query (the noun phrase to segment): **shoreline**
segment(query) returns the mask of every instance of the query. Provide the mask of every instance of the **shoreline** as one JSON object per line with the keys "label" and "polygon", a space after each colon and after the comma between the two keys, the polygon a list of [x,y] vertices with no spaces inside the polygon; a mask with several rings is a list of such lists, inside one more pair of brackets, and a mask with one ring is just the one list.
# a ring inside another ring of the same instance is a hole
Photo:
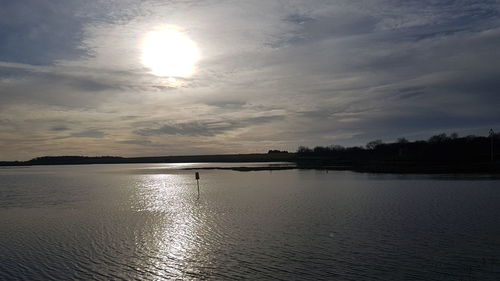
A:
{"label": "shoreline", "polygon": [[[441,174],[445,173],[452,174],[500,174],[500,161],[454,161],[433,161],[361,160],[333,159],[326,157],[306,158],[294,153],[277,153],[275,154],[237,154],[215,155],[180,156],[136,157],[131,158],[106,156],[98,157],[74,156],[57,156],[36,158],[28,161],[0,161],[0,167],[20,167],[54,165],[79,165],[102,164],[163,164],[198,163],[210,164],[204,167],[194,168],[196,167],[181,168],[181,170],[231,170],[244,172],[249,171],[304,169],[311,170],[326,170],[351,171],[365,173],[423,174]],[[258,164],[249,166],[242,163],[256,163]],[[227,164],[219,166],[220,162]],[[282,163],[276,165],[271,163]],[[226,165],[231,163],[235,165]]]}
{"label": "shoreline", "polygon": [[426,164],[428,165],[416,165],[412,166],[404,165],[399,166],[387,165],[379,165],[375,166],[367,165],[306,165],[284,166],[256,166],[248,167],[244,166],[226,167],[215,166],[211,167],[201,167],[197,168],[193,167],[180,169],[183,170],[228,170],[244,172],[255,171],[291,170],[293,169],[302,170],[313,170],[336,171],[349,171],[363,173],[376,173],[399,174],[500,174],[500,170],[496,167],[488,165],[473,165],[467,166],[455,165],[451,166]]}

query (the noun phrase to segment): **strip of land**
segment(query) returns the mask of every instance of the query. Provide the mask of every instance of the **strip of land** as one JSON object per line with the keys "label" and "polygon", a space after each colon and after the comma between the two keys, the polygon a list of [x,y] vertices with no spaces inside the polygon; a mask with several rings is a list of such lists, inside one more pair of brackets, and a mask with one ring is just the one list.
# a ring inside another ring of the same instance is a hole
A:
{"label": "strip of land", "polygon": [[245,163],[252,162],[291,162],[295,161],[296,155],[295,153],[264,153],[260,154],[257,153],[253,154],[232,154],[210,155],[173,156],[141,157],[126,157],[104,156],[95,157],[81,156],[48,156],[35,158],[27,161],[6,161],[0,162],[0,166],[22,166],[45,165],[71,165],[94,164],[118,164],[141,163],[213,163],[217,162],[224,163],[230,163],[241,162]]}
{"label": "strip of land", "polygon": [[[500,134],[492,134],[488,137],[480,136],[474,136],[458,137],[455,133],[449,136],[442,134],[431,137],[426,141],[422,140],[410,142],[403,138],[393,143],[384,143],[379,140],[370,142],[364,147],[344,147],[335,145],[324,147],[319,146],[311,148],[301,146],[295,153],[277,150],[269,150],[268,153],[175,156],[143,157],[125,157],[103,156],[98,157],[76,156],[48,156],[35,158],[27,161],[8,161],[0,162],[0,166],[66,165],[99,164],[152,163],[214,163],[213,165],[195,169],[226,169],[243,171],[298,169],[347,170],[362,172],[393,173],[477,173],[500,174]],[[288,162],[288,165],[270,165],[265,162]],[[243,165],[238,163],[259,162],[263,165]],[[215,163],[234,163],[234,165],[219,165]]]}
{"label": "strip of land", "polygon": [[[468,162],[452,161],[422,161],[394,160],[390,161],[374,160],[349,160],[313,155],[302,155],[298,153],[283,153],[271,154],[238,154],[216,155],[182,156],[147,157],[136,157],[132,158],[122,157],[113,157],[57,156],[36,158],[28,161],[22,161],[0,162],[0,166],[25,166],[48,165],[75,165],[98,164],[120,164],[143,163],[213,163],[213,166],[183,168],[187,170],[203,170],[210,169],[246,171],[302,169],[331,170],[348,170],[360,172],[387,173],[479,173],[500,174],[500,161],[472,161]],[[234,166],[221,166],[216,163],[234,163]],[[246,166],[241,163],[263,163],[255,165]],[[279,165],[270,165],[269,162],[285,162]]]}

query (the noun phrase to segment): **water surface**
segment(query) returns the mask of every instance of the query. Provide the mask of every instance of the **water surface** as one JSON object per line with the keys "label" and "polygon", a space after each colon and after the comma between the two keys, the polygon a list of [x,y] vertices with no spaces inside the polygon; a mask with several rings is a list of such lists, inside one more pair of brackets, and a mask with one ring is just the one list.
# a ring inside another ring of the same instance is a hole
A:
{"label": "water surface", "polygon": [[11,280],[130,279],[151,280],[171,279],[330,280],[500,280],[500,179],[490,176],[369,174],[337,171],[293,170],[241,172],[224,170],[201,170],[200,195],[198,196],[194,171],[180,170],[201,164],[125,164],[119,165],[51,166],[0,168],[0,279]]}

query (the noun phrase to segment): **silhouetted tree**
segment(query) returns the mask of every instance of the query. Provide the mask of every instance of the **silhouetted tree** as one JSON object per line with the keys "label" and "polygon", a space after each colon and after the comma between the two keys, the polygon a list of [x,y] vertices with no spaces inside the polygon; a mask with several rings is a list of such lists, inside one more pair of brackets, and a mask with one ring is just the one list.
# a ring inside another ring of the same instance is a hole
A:
{"label": "silhouetted tree", "polygon": [[428,141],[431,143],[437,143],[444,142],[448,140],[449,140],[449,139],[445,133],[444,133],[430,137]]}
{"label": "silhouetted tree", "polygon": [[273,150],[269,150],[268,153],[269,154],[275,154],[284,153],[288,153],[288,151]]}
{"label": "silhouetted tree", "polygon": [[[448,135],[443,133],[431,137],[427,140],[409,141],[404,138],[399,138],[395,143],[384,143],[380,140],[370,141],[364,148],[358,147],[344,147],[332,145],[327,147],[318,146],[313,149],[303,146],[299,147],[298,154],[299,159],[321,163],[337,164],[341,162],[360,163],[368,161],[384,161],[388,162],[395,161],[409,161],[421,163],[443,162],[456,163],[462,163],[478,161],[486,161],[490,159],[491,145],[491,141],[490,137],[485,137],[470,135],[466,137],[460,137],[455,133]],[[495,133],[493,137],[499,141],[494,141],[494,159],[497,159],[496,155],[500,155],[500,133]]]}
{"label": "silhouetted tree", "polygon": [[375,141],[371,141],[366,144],[366,148],[370,150],[374,150],[375,149],[379,146],[383,144],[382,140],[373,140]]}
{"label": "silhouetted tree", "polygon": [[345,147],[338,145],[333,145],[329,146],[329,149],[332,151],[341,151],[345,150]]}
{"label": "silhouetted tree", "polygon": [[397,139],[397,143],[401,144],[408,143],[410,142],[405,138],[403,137],[404,138],[399,138]]}
{"label": "silhouetted tree", "polygon": [[298,150],[297,151],[298,154],[305,154],[312,153],[312,150],[309,148],[305,146],[299,146]]}

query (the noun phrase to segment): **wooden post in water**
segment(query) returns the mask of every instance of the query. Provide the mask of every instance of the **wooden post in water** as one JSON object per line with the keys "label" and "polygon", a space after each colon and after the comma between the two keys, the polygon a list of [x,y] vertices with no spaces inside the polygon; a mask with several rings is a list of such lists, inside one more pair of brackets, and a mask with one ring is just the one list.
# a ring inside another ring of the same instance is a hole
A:
{"label": "wooden post in water", "polygon": [[197,181],[198,196],[200,195],[199,180],[200,179],[199,172],[195,172],[195,178]]}
{"label": "wooden post in water", "polygon": [[491,161],[494,161],[494,133],[493,129],[490,129],[489,133],[490,135],[491,140],[490,141],[491,145],[490,152],[491,157]]}

